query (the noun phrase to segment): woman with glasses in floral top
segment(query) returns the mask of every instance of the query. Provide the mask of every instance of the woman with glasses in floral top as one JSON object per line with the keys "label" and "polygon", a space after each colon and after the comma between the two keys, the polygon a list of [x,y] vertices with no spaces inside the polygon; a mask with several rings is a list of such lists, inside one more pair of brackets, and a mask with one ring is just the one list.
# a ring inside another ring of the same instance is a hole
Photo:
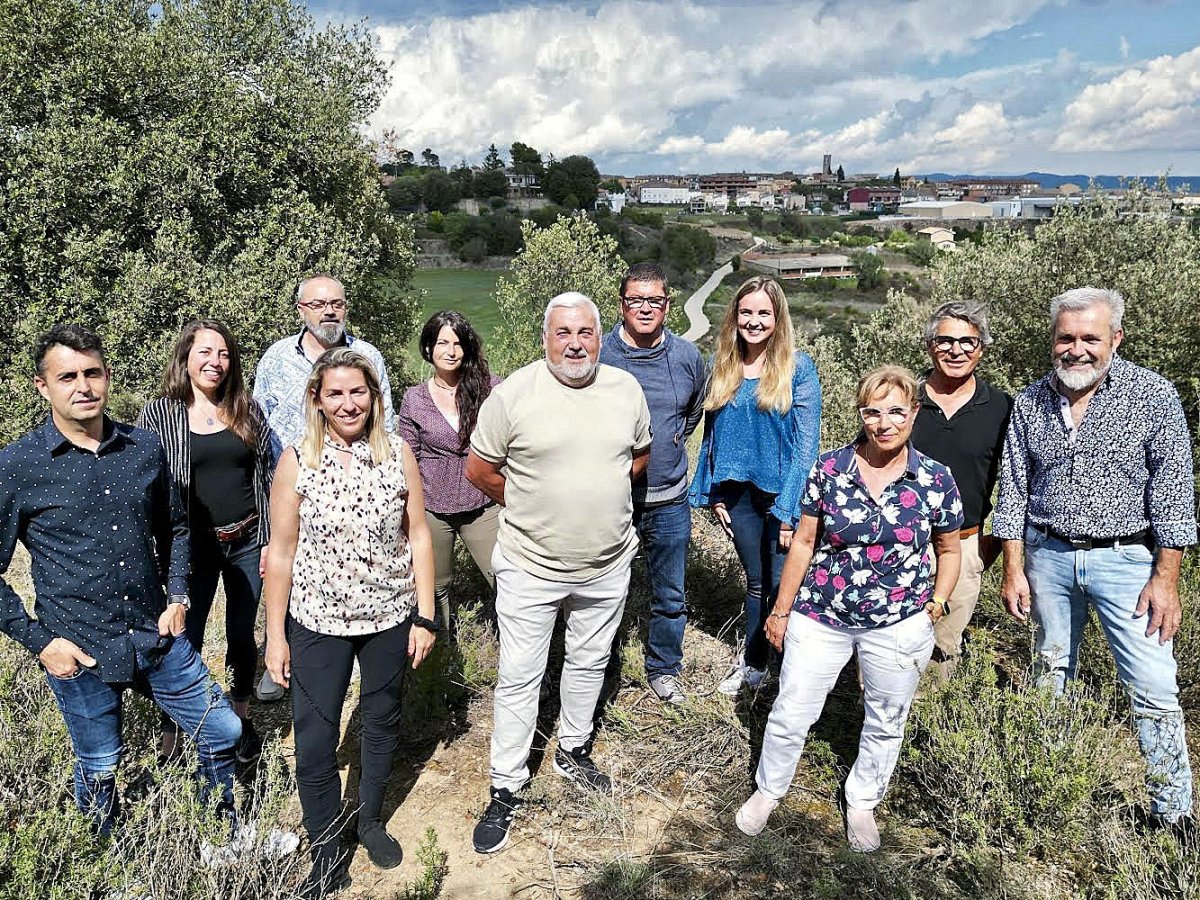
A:
{"label": "woman with glasses in floral top", "polygon": [[769,717],[756,776],[757,790],[737,812],[736,825],[746,834],[758,834],[789,787],[807,736],[847,660],[857,651],[864,692],[865,717],[858,756],[845,784],[846,831],[851,850],[870,853],[881,845],[873,810],[882,801],[900,752],[907,715],[921,675],[933,654],[935,622],[944,616],[959,572],[962,505],[949,468],[916,451],[909,442],[919,394],[916,377],[901,366],[884,366],[867,373],[858,383],[857,402],[864,430],[852,444],[821,454],[812,469],[799,506],[802,514],[781,577],[777,600],[767,620],[766,637],[777,650],[785,648],[779,693]]}

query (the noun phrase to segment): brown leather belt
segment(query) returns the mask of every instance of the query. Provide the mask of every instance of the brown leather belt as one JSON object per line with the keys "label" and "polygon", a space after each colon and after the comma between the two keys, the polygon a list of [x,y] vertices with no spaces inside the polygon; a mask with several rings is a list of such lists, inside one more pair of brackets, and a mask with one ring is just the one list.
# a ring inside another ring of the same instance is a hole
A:
{"label": "brown leather belt", "polygon": [[233,524],[214,528],[213,532],[218,542],[229,543],[237,540],[243,536],[257,523],[258,513],[253,513],[243,520]]}
{"label": "brown leather belt", "polygon": [[969,528],[960,529],[959,534],[960,539],[964,540],[979,533],[981,529],[981,526],[977,525]]}

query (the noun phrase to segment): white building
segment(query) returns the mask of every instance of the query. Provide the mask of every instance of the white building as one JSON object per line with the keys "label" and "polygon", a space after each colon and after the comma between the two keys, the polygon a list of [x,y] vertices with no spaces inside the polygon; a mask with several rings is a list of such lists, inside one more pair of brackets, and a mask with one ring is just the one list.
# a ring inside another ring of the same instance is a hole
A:
{"label": "white building", "polygon": [[1000,218],[1045,219],[1054,215],[1057,210],[1069,206],[1076,206],[1083,202],[1084,196],[1069,196],[1057,195],[1044,197],[1020,197],[1002,201],[995,201],[990,204],[993,217]]}
{"label": "white building", "polygon": [[901,216],[936,219],[989,218],[993,216],[992,206],[968,201],[946,200],[918,201],[900,204],[898,211]]}
{"label": "white building", "polygon": [[639,202],[643,204],[668,205],[683,205],[689,203],[694,192],[687,188],[672,187],[661,184],[648,184],[642,186],[639,193]]}
{"label": "white building", "polygon": [[598,195],[596,203],[597,207],[602,206],[606,206],[614,213],[620,213],[623,209],[627,201],[627,195],[623,192],[609,192],[601,190]]}

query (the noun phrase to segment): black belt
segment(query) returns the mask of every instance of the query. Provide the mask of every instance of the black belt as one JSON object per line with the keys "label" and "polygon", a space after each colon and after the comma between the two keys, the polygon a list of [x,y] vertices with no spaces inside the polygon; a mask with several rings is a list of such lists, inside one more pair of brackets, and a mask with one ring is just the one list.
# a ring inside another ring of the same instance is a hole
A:
{"label": "black belt", "polygon": [[1087,550],[1109,548],[1119,545],[1142,545],[1151,548],[1151,536],[1149,530],[1145,529],[1126,536],[1103,538],[1079,537],[1070,537],[1060,533],[1048,527],[1036,525],[1032,527],[1043,534],[1068,544],[1077,549]]}

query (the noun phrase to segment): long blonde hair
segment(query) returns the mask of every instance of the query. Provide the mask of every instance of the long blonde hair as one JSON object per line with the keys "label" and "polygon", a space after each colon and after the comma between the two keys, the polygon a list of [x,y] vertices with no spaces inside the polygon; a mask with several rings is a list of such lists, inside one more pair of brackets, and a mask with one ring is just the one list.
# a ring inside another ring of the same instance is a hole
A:
{"label": "long blonde hair", "polygon": [[737,329],[739,300],[756,291],[765,292],[772,302],[776,328],[768,340],[761,376],[755,393],[759,410],[787,413],[793,405],[792,379],[795,372],[794,335],[785,294],[779,284],[770,277],[760,276],[748,279],[738,289],[728,309],[719,333],[705,409],[711,412],[721,408],[732,400],[743,382],[742,361],[747,348]]}
{"label": "long blonde hair", "polygon": [[357,369],[363,373],[372,400],[364,431],[374,465],[379,465],[393,458],[391,445],[385,427],[383,399],[379,380],[372,364],[365,356],[349,348],[337,347],[324,352],[315,363],[306,388],[305,405],[306,426],[300,449],[300,461],[311,470],[320,468],[328,422],[318,400],[327,371],[342,368]]}

